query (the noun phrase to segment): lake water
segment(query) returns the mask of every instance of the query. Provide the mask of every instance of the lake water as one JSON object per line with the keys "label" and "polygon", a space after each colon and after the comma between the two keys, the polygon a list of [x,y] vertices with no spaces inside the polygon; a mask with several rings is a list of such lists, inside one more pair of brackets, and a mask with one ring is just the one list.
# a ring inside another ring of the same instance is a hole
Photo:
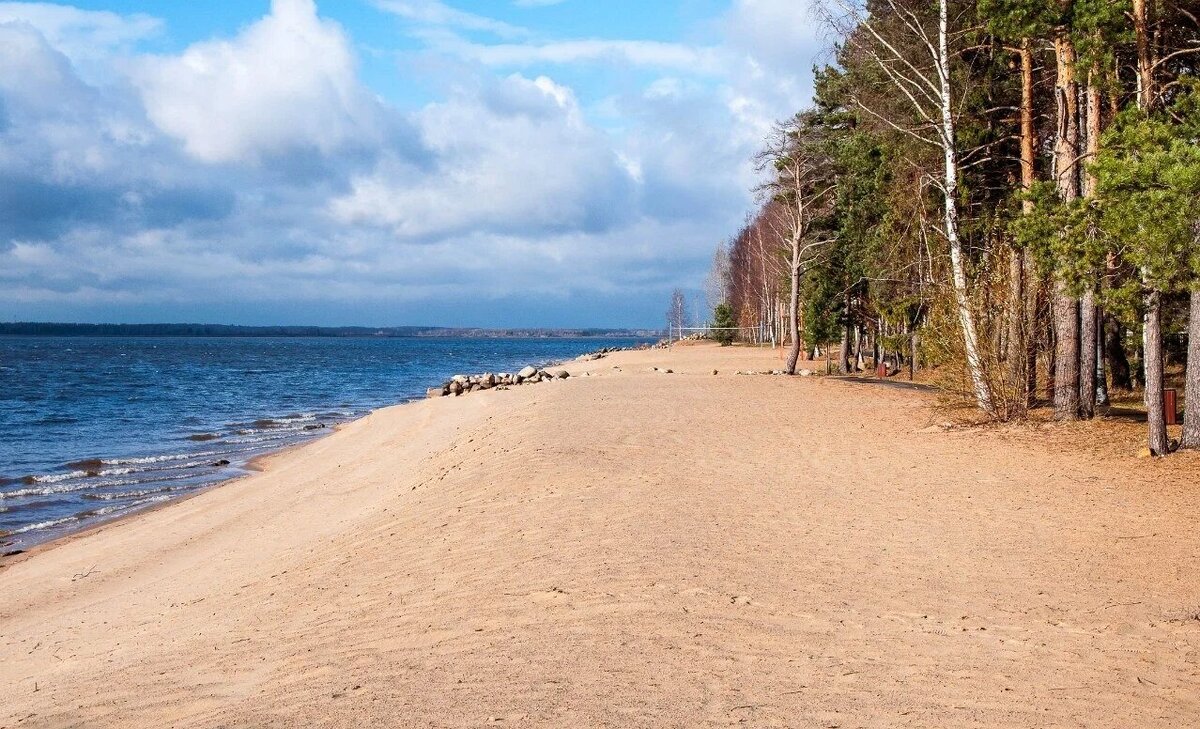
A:
{"label": "lake water", "polygon": [[330,427],[384,406],[422,397],[426,389],[458,373],[515,371],[526,365],[566,360],[600,348],[635,346],[645,339],[323,338],[208,338],[0,337],[0,552],[20,549],[241,474],[250,458],[328,433]]}

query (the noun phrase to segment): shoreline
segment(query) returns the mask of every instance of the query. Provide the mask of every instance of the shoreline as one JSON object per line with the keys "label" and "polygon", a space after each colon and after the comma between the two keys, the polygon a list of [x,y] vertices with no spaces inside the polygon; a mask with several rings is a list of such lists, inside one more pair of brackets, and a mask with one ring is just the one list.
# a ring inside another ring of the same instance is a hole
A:
{"label": "shoreline", "polygon": [[258,473],[85,534],[0,569],[0,680],[10,687],[0,727],[29,718],[38,726],[408,726],[723,725],[745,719],[756,725],[1014,726],[1019,725],[1171,726],[1200,712],[1196,657],[1195,581],[1183,566],[1200,547],[1200,495],[1189,485],[1200,468],[1194,458],[1146,463],[1125,452],[1062,448],[1097,425],[944,430],[928,394],[823,378],[749,377],[734,372],[775,369],[771,351],[694,345],[568,364],[572,379],[503,393],[423,400],[380,409],[302,447],[266,458]]}
{"label": "shoreline", "polygon": [[[369,410],[352,419],[335,422],[322,433],[253,455],[237,465],[233,474],[203,484],[192,490],[132,509],[108,518],[100,518],[80,524],[77,528],[66,530],[55,536],[23,546],[18,542],[12,543],[11,548],[0,546],[0,569],[33,554],[53,548],[59,544],[121,522],[195,497],[210,490],[233,484],[264,470],[264,464],[274,459],[326,438],[348,425],[368,417],[378,411],[420,402],[425,398],[417,393],[402,399]],[[636,351],[640,348],[605,347],[600,350],[581,353],[576,359],[598,354],[602,356],[621,351]],[[542,370],[549,367],[560,367],[573,360],[543,360],[529,366]],[[22,535],[18,534],[0,535],[0,541]]]}

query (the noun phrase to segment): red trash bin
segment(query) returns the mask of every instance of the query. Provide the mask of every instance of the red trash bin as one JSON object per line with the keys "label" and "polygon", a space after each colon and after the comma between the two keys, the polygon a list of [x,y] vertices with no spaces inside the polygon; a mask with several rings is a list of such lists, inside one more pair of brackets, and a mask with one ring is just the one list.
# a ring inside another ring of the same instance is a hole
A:
{"label": "red trash bin", "polygon": [[1165,389],[1163,393],[1163,400],[1165,419],[1166,425],[1178,425],[1178,413],[1177,390],[1173,389]]}

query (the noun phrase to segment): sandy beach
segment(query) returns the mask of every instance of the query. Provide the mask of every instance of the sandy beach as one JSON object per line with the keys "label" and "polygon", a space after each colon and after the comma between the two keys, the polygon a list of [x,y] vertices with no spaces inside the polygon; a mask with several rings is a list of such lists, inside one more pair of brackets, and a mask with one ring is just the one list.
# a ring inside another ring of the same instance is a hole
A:
{"label": "sandy beach", "polygon": [[0,727],[722,726],[867,727],[895,726],[1168,727],[1200,723],[1200,496],[1197,459],[1185,454],[1163,462],[1137,459],[1133,446],[1088,444],[1089,424],[947,429],[931,395],[837,379],[737,376],[735,370],[779,368],[778,352],[698,345],[613,355],[597,362],[571,363],[571,380],[434,400],[382,410],[319,441],[269,459],[261,473],[13,559],[0,567]]}

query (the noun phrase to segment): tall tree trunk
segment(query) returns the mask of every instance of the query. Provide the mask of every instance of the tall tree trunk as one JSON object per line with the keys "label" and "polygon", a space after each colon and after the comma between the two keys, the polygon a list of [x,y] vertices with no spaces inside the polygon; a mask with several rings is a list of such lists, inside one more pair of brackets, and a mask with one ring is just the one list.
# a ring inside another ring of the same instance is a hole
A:
{"label": "tall tree trunk", "polygon": [[1103,308],[1098,308],[1096,317],[1097,321],[1096,364],[1096,400],[1097,406],[1109,406],[1110,398],[1107,381],[1107,357],[1105,326],[1106,315]]}
{"label": "tall tree trunk", "polygon": [[[1145,385],[1145,401],[1147,405],[1149,450],[1156,455],[1167,455],[1168,444],[1163,403],[1164,367],[1161,325],[1161,295],[1143,268],[1142,274],[1145,310],[1143,328],[1143,361]],[[1132,11],[1138,61],[1138,106],[1147,113],[1151,112],[1156,97],[1149,34],[1147,0],[1132,0]]]}
{"label": "tall tree trunk", "polygon": [[1165,422],[1165,412],[1163,398],[1164,370],[1164,354],[1162,345],[1161,322],[1161,293],[1153,290],[1146,297],[1146,308],[1144,330],[1145,403],[1147,408],[1149,432],[1149,449],[1153,455],[1167,455],[1169,451],[1169,444]]}
{"label": "tall tree trunk", "polygon": [[1079,417],[1086,420],[1094,418],[1097,404],[1097,363],[1098,337],[1096,293],[1088,289],[1081,298],[1080,309],[1079,374]]}
{"label": "tall tree trunk", "polygon": [[1182,439],[1181,444],[1183,448],[1200,449],[1200,288],[1193,288],[1190,295],[1188,359],[1186,364],[1185,413]]}
{"label": "tall tree trunk", "polygon": [[845,315],[846,319],[842,334],[839,368],[839,372],[844,375],[850,374],[851,370],[851,365],[852,351],[851,353],[853,324],[850,316],[851,298],[848,293],[845,298],[845,304],[846,310]]}
{"label": "tall tree trunk", "polygon": [[909,336],[910,342],[909,375],[909,381],[915,380],[915,376],[919,368],[918,354],[919,350],[919,332],[918,328],[914,326]]}
{"label": "tall tree trunk", "polygon": [[939,41],[937,59],[941,108],[941,141],[944,157],[945,232],[949,243],[954,296],[962,333],[967,366],[977,406],[990,416],[995,414],[991,391],[985,376],[974,315],[970,302],[959,225],[958,191],[959,179],[957,142],[950,81],[949,28],[948,0],[939,0]]}
{"label": "tall tree trunk", "polygon": [[801,343],[799,333],[799,295],[801,272],[801,251],[800,240],[798,236],[793,235],[791,242],[791,259],[790,274],[791,284],[789,304],[789,328],[790,348],[787,360],[786,371],[788,375],[795,375],[801,348]]}
{"label": "tall tree trunk", "polygon": [[1138,107],[1148,112],[1154,106],[1155,92],[1153,80],[1153,64],[1149,25],[1148,0],[1132,0],[1132,13],[1136,44],[1137,56],[1137,93]]}
{"label": "tall tree trunk", "polygon": [[[1080,348],[1079,414],[1082,419],[1092,419],[1095,415],[1098,394],[1097,385],[1098,345],[1099,341],[1096,287],[1099,283],[1098,271],[1089,283],[1080,303],[1081,332]],[[1089,162],[1095,159],[1100,150],[1102,95],[1099,85],[1099,69],[1094,65],[1088,76],[1085,117],[1086,158]],[[1086,165],[1082,175],[1082,194],[1085,199],[1092,199],[1096,195],[1098,180]],[[1089,231],[1089,235],[1095,235],[1095,231]]]}
{"label": "tall tree trunk", "polygon": [[[1010,305],[1008,340],[1008,364],[1012,387],[1018,395],[1018,400],[1027,411],[1035,405],[1037,376],[1036,363],[1037,349],[1034,334],[1036,326],[1036,264],[1026,249],[1014,249],[1010,267]],[[1022,40],[1019,56],[1022,85],[1020,112],[1020,153],[1022,190],[1028,193],[1036,180],[1036,135],[1034,111],[1034,83],[1033,56],[1030,39],[1026,38]],[[1034,209],[1033,201],[1025,198],[1022,205],[1023,215],[1030,215]]]}
{"label": "tall tree trunk", "polygon": [[[1068,28],[1061,27],[1056,30],[1054,41],[1057,64],[1056,93],[1058,126],[1055,147],[1055,171],[1058,193],[1063,202],[1070,203],[1079,197],[1078,157],[1079,153],[1078,88],[1076,80],[1076,50]],[[1080,414],[1080,337],[1078,300],[1070,295],[1067,283],[1059,276],[1055,280],[1054,313],[1056,341],[1054,404],[1054,415],[1057,420],[1076,420]]]}

